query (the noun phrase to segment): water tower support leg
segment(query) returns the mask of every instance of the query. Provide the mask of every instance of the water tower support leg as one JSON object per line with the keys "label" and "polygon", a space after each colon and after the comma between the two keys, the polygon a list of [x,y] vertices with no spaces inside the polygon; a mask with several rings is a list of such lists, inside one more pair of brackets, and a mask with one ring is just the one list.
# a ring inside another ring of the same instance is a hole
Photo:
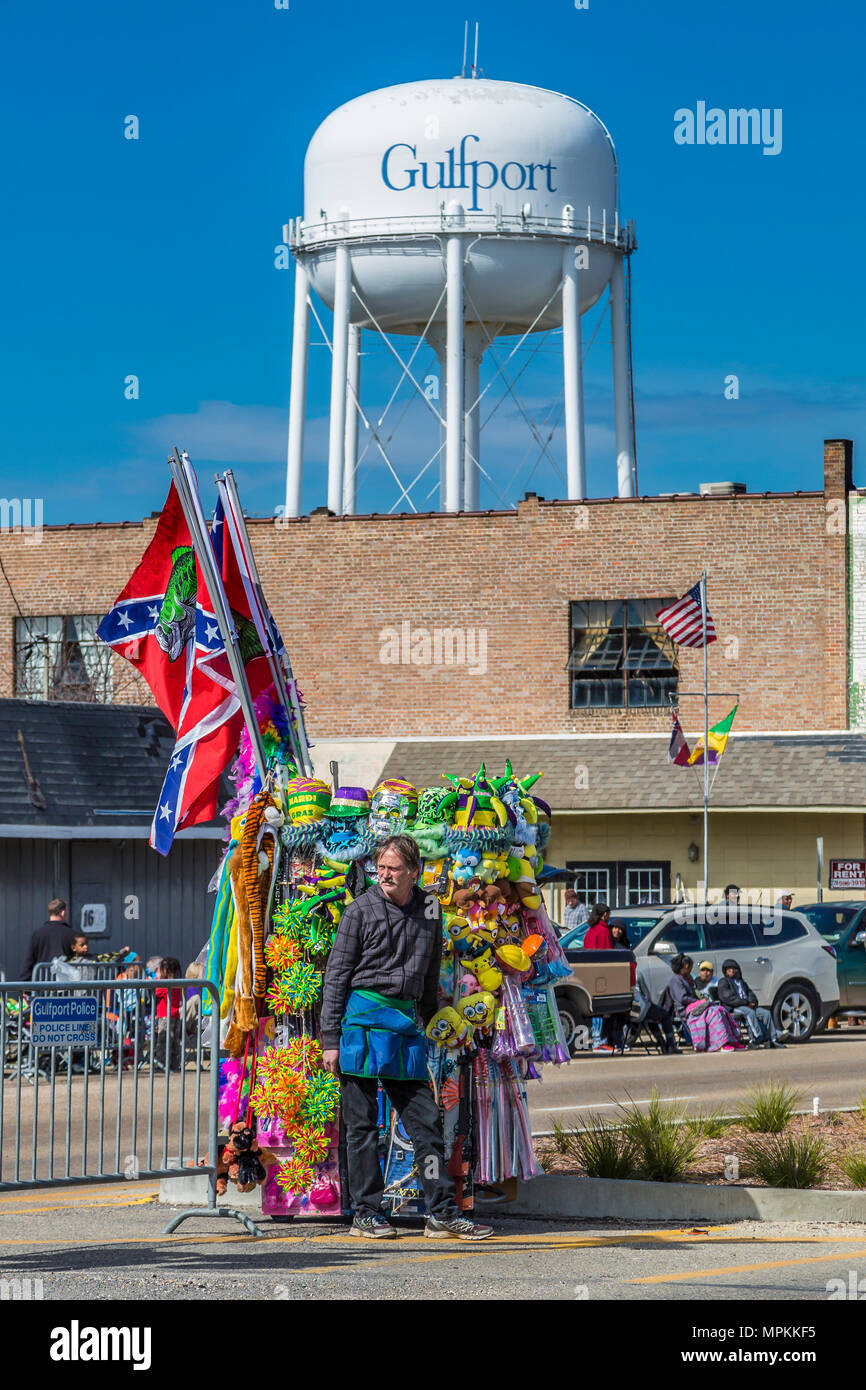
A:
{"label": "water tower support leg", "polygon": [[629,376],[623,257],[617,255],[610,283],[611,320],[612,334],[616,448],[617,460],[618,494],[621,498],[634,496],[634,471],[631,387]]}
{"label": "water tower support leg", "polygon": [[567,482],[568,499],[583,499],[586,495],[586,470],[582,352],[578,271],[575,262],[575,244],[569,244],[563,250],[562,325]]}
{"label": "water tower support leg", "polygon": [[351,515],[356,513],[358,424],[359,420],[361,327],[350,323],[348,333],[348,360],[346,402],[345,447],[343,489],[343,514]]}
{"label": "water tower support leg", "polygon": [[445,511],[457,513],[460,509],[461,497],[461,470],[463,450],[464,385],[463,381],[464,333],[463,306],[463,241],[460,235],[452,235],[447,240],[446,262],[447,284],[446,405],[447,438],[446,449],[446,488]]}
{"label": "water tower support leg", "polygon": [[464,359],[464,446],[463,509],[467,511],[478,511],[480,498],[480,425],[481,405],[477,404],[480,390],[480,365],[487,339],[482,326],[478,325],[465,328]]}
{"label": "water tower support leg", "polygon": [[295,271],[295,291],[290,393],[289,424],[285,516],[299,516],[301,509],[301,497],[309,331],[308,278],[304,265],[298,259]]}
{"label": "water tower support leg", "polygon": [[351,266],[347,245],[338,245],[336,249],[334,318],[333,329],[328,470],[328,509],[337,514],[341,514],[343,505],[343,465],[345,446],[349,321],[351,282]]}

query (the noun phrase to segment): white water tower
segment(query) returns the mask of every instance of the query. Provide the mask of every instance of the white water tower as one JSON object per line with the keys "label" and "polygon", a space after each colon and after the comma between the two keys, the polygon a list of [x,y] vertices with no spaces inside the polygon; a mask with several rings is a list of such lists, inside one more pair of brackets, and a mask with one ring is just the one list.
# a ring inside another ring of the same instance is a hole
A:
{"label": "white water tower", "polygon": [[481,464],[479,370],[484,351],[502,334],[523,336],[561,326],[568,498],[581,499],[586,493],[581,317],[610,288],[618,494],[635,495],[634,437],[624,262],[635,246],[633,224],[623,225],[618,208],[617,160],[612,138],[599,118],[573,98],[535,87],[491,80],[457,78],[403,84],[366,94],[334,110],[314,133],[305,158],[304,217],[288,225],[287,236],[296,264],[286,515],[300,514],[311,290],[333,311],[327,506],[337,514],[355,512],[361,330],[426,339],[439,358],[443,390],[441,421],[440,506],[444,511],[477,510]]}

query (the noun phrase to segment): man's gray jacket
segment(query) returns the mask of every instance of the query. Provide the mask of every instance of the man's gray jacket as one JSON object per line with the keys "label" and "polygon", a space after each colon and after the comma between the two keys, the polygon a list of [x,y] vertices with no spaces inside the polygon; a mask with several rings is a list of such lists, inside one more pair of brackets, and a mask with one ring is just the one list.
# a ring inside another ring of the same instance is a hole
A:
{"label": "man's gray jacket", "polygon": [[436,897],[416,888],[407,911],[388,900],[376,884],[346,907],[327,964],[320,1017],[323,1049],[339,1047],[342,1019],[348,994],[352,989],[368,989],[389,998],[417,1001],[421,1024],[425,1026],[436,1011],[442,947],[441,907]]}

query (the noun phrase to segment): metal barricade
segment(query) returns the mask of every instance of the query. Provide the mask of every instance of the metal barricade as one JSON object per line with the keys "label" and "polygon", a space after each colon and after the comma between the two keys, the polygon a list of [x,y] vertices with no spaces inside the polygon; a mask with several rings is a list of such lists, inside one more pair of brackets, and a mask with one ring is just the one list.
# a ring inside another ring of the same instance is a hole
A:
{"label": "metal barricade", "polygon": [[[209,1046],[203,1042],[202,1029],[188,1023],[187,994],[197,997],[199,1019],[203,995],[209,994],[213,1017],[219,1018],[219,991],[211,981],[197,979],[165,980],[132,976],[109,980],[0,982],[0,1191],[205,1174],[208,1179],[207,1206],[180,1211],[164,1229],[168,1235],[190,1216],[235,1216],[253,1235],[262,1232],[246,1213],[216,1204],[218,1141],[219,1029],[212,1028]],[[200,1152],[202,1138],[208,1145],[203,1161]],[[192,1146],[193,1156],[188,1162],[184,1150]]]}

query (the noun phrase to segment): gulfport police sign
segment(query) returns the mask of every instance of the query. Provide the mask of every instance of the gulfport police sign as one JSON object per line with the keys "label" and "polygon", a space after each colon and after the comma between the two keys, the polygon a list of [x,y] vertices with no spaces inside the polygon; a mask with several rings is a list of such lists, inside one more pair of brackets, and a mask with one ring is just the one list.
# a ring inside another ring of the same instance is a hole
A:
{"label": "gulfport police sign", "polygon": [[98,1007],[97,1000],[92,997],[81,998],[75,997],[51,998],[37,997],[32,1002],[31,1035],[34,1046],[88,1047],[97,1045],[97,1023]]}

